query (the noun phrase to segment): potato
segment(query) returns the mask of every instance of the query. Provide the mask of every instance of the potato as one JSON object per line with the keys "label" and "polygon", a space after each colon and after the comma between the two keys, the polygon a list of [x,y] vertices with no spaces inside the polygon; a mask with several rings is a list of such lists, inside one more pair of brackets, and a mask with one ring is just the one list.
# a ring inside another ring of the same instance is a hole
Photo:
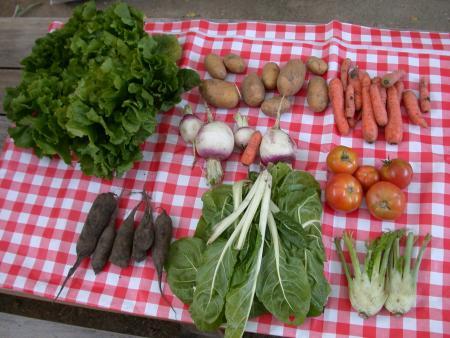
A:
{"label": "potato", "polygon": [[219,55],[210,53],[204,59],[205,67],[208,72],[212,77],[217,79],[224,80],[227,74],[227,71],[225,67],[224,63],[222,59]]}
{"label": "potato", "polygon": [[308,84],[307,95],[307,102],[310,108],[315,112],[321,112],[326,109],[329,100],[328,93],[328,87],[326,81],[322,77],[318,76],[313,76],[315,77],[311,78]]}
{"label": "potato", "polygon": [[291,106],[291,102],[287,98],[283,98],[280,96],[274,96],[274,97],[264,100],[264,101],[261,106],[261,110],[265,115],[276,118],[278,109],[281,102],[280,112],[280,114],[284,113],[290,110]]}
{"label": "potato", "polygon": [[208,79],[201,82],[199,86],[200,93],[207,103],[213,106],[220,108],[233,108],[237,106],[240,98],[239,93],[234,83],[232,83],[217,79]]}
{"label": "potato", "polygon": [[229,72],[239,74],[245,72],[246,68],[246,64],[244,60],[239,56],[234,54],[229,54],[225,56],[224,55],[223,61],[226,68]]}
{"label": "potato", "polygon": [[323,75],[328,69],[328,64],[323,60],[317,57],[313,56],[312,56],[307,59],[306,66],[308,70],[317,75]]}
{"label": "potato", "polygon": [[276,88],[277,84],[277,79],[280,72],[280,68],[277,64],[273,62],[269,62],[264,65],[262,72],[262,81],[264,85],[267,90],[273,90]]}
{"label": "potato", "polygon": [[251,73],[245,77],[242,84],[242,94],[244,102],[251,107],[255,107],[260,106],[265,97],[265,89],[263,84],[259,76],[255,73]]}
{"label": "potato", "polygon": [[285,96],[291,96],[296,94],[301,88],[304,82],[305,75],[306,69],[304,63],[299,59],[295,59],[289,61],[285,66],[281,68],[279,75],[277,79],[277,87],[280,95]]}

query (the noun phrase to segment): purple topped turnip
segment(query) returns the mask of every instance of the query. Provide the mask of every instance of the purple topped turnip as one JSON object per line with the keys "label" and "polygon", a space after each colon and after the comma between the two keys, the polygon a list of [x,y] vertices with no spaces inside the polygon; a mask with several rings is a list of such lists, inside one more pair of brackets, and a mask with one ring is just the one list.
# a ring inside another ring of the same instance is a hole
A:
{"label": "purple topped turnip", "polygon": [[254,129],[248,126],[248,122],[247,118],[243,116],[239,113],[236,113],[234,117],[235,119],[237,128],[234,134],[234,137],[235,145],[242,150],[246,147],[251,136],[255,131]]}

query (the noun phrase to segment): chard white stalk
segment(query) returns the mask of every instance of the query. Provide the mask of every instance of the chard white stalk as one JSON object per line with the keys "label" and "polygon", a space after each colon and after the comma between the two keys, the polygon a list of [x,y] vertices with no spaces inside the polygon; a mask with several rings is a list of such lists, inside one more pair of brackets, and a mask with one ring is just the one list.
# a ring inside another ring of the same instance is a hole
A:
{"label": "chard white stalk", "polygon": [[396,315],[402,315],[406,313],[415,305],[418,273],[424,252],[431,239],[429,233],[424,239],[413,268],[411,266],[411,256],[414,243],[414,236],[412,232],[410,232],[407,237],[407,241],[403,257],[399,255],[399,239],[397,238],[390,258],[388,275],[387,288],[388,297],[384,305],[388,311]]}
{"label": "chard white stalk", "polygon": [[215,241],[233,222],[239,218],[242,213],[248,206],[252,200],[258,190],[260,190],[264,188],[265,183],[261,174],[260,174],[254,183],[252,187],[242,202],[236,210],[218,223],[213,227],[213,232],[207,243],[208,245]]}
{"label": "chard white stalk", "polygon": [[352,306],[359,314],[362,318],[367,318],[376,314],[381,310],[388,296],[385,287],[386,274],[390,251],[396,238],[402,234],[402,231],[392,231],[383,234],[370,243],[367,247],[368,251],[366,255],[363,270],[361,267],[353,243],[351,236],[345,232],[343,236],[344,242],[349,252],[353,268],[354,277],[351,276],[350,271],[343,254],[339,238],[335,238],[335,244],[348,282],[349,290],[349,296]]}

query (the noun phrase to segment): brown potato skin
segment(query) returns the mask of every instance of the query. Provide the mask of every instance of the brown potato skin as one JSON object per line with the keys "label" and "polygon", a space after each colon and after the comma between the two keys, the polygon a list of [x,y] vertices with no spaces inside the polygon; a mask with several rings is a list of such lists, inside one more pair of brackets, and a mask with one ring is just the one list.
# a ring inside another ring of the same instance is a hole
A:
{"label": "brown potato skin", "polygon": [[273,62],[269,62],[264,65],[262,72],[262,81],[264,85],[267,90],[273,90],[276,88],[277,84],[277,79],[280,72],[280,68],[277,64]]}
{"label": "brown potato skin", "polygon": [[228,109],[236,107],[238,105],[240,98],[238,91],[234,83],[227,82],[222,80],[214,79],[208,79],[201,82],[199,86],[200,93],[207,103],[213,106],[220,108],[226,108]]}
{"label": "brown potato skin", "polygon": [[245,77],[241,88],[243,99],[246,104],[252,107],[259,107],[263,101],[265,97],[265,89],[263,84],[259,76],[255,73],[251,73]]}
{"label": "brown potato skin", "polygon": [[222,59],[219,55],[211,53],[206,56],[204,60],[205,67],[208,72],[213,78],[218,79],[224,80],[226,78],[227,72],[224,63]]}
{"label": "brown potato skin", "polygon": [[310,79],[308,84],[307,95],[307,100],[308,104],[312,111],[317,112],[321,112],[326,109],[329,100],[328,91],[328,87],[325,79],[319,76],[315,76]]}
{"label": "brown potato skin", "polygon": [[246,64],[244,60],[239,56],[231,53],[223,57],[223,62],[227,70],[232,73],[239,74],[244,73],[246,69]]}
{"label": "brown potato skin", "polygon": [[[281,101],[282,97],[278,96],[274,96],[274,97],[264,100],[261,106],[261,110],[265,115],[276,118],[277,116],[277,111]],[[288,98],[284,98],[280,109],[280,114],[282,114],[289,111],[291,107],[291,103]]]}
{"label": "brown potato skin", "polygon": [[328,68],[328,64],[323,60],[317,57],[313,56],[312,56],[307,59],[306,66],[308,70],[317,75],[322,75],[327,72]]}
{"label": "brown potato skin", "polygon": [[300,59],[293,59],[288,62],[285,66],[280,69],[279,75],[277,79],[277,87],[280,95],[285,96],[292,96],[296,94],[301,88],[304,82],[305,77],[306,67]]}

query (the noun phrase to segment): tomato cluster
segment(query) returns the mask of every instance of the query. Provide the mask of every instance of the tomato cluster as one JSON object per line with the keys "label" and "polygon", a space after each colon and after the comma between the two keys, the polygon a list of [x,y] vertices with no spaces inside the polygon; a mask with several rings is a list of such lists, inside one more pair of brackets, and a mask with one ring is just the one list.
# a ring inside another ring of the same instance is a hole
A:
{"label": "tomato cluster", "polygon": [[359,166],[359,158],[357,153],[353,149],[343,146],[338,146],[331,150],[327,157],[327,167],[334,174],[328,181],[326,186],[325,195],[327,203],[335,210],[345,212],[350,212],[358,209],[362,202],[363,195],[364,191],[369,212],[376,218],[386,220],[393,220],[399,217],[404,211],[406,204],[406,199],[404,194],[401,189],[406,188],[412,180],[413,172],[411,165],[407,162],[401,159],[387,160],[383,161],[383,165],[379,170],[372,166]]}

